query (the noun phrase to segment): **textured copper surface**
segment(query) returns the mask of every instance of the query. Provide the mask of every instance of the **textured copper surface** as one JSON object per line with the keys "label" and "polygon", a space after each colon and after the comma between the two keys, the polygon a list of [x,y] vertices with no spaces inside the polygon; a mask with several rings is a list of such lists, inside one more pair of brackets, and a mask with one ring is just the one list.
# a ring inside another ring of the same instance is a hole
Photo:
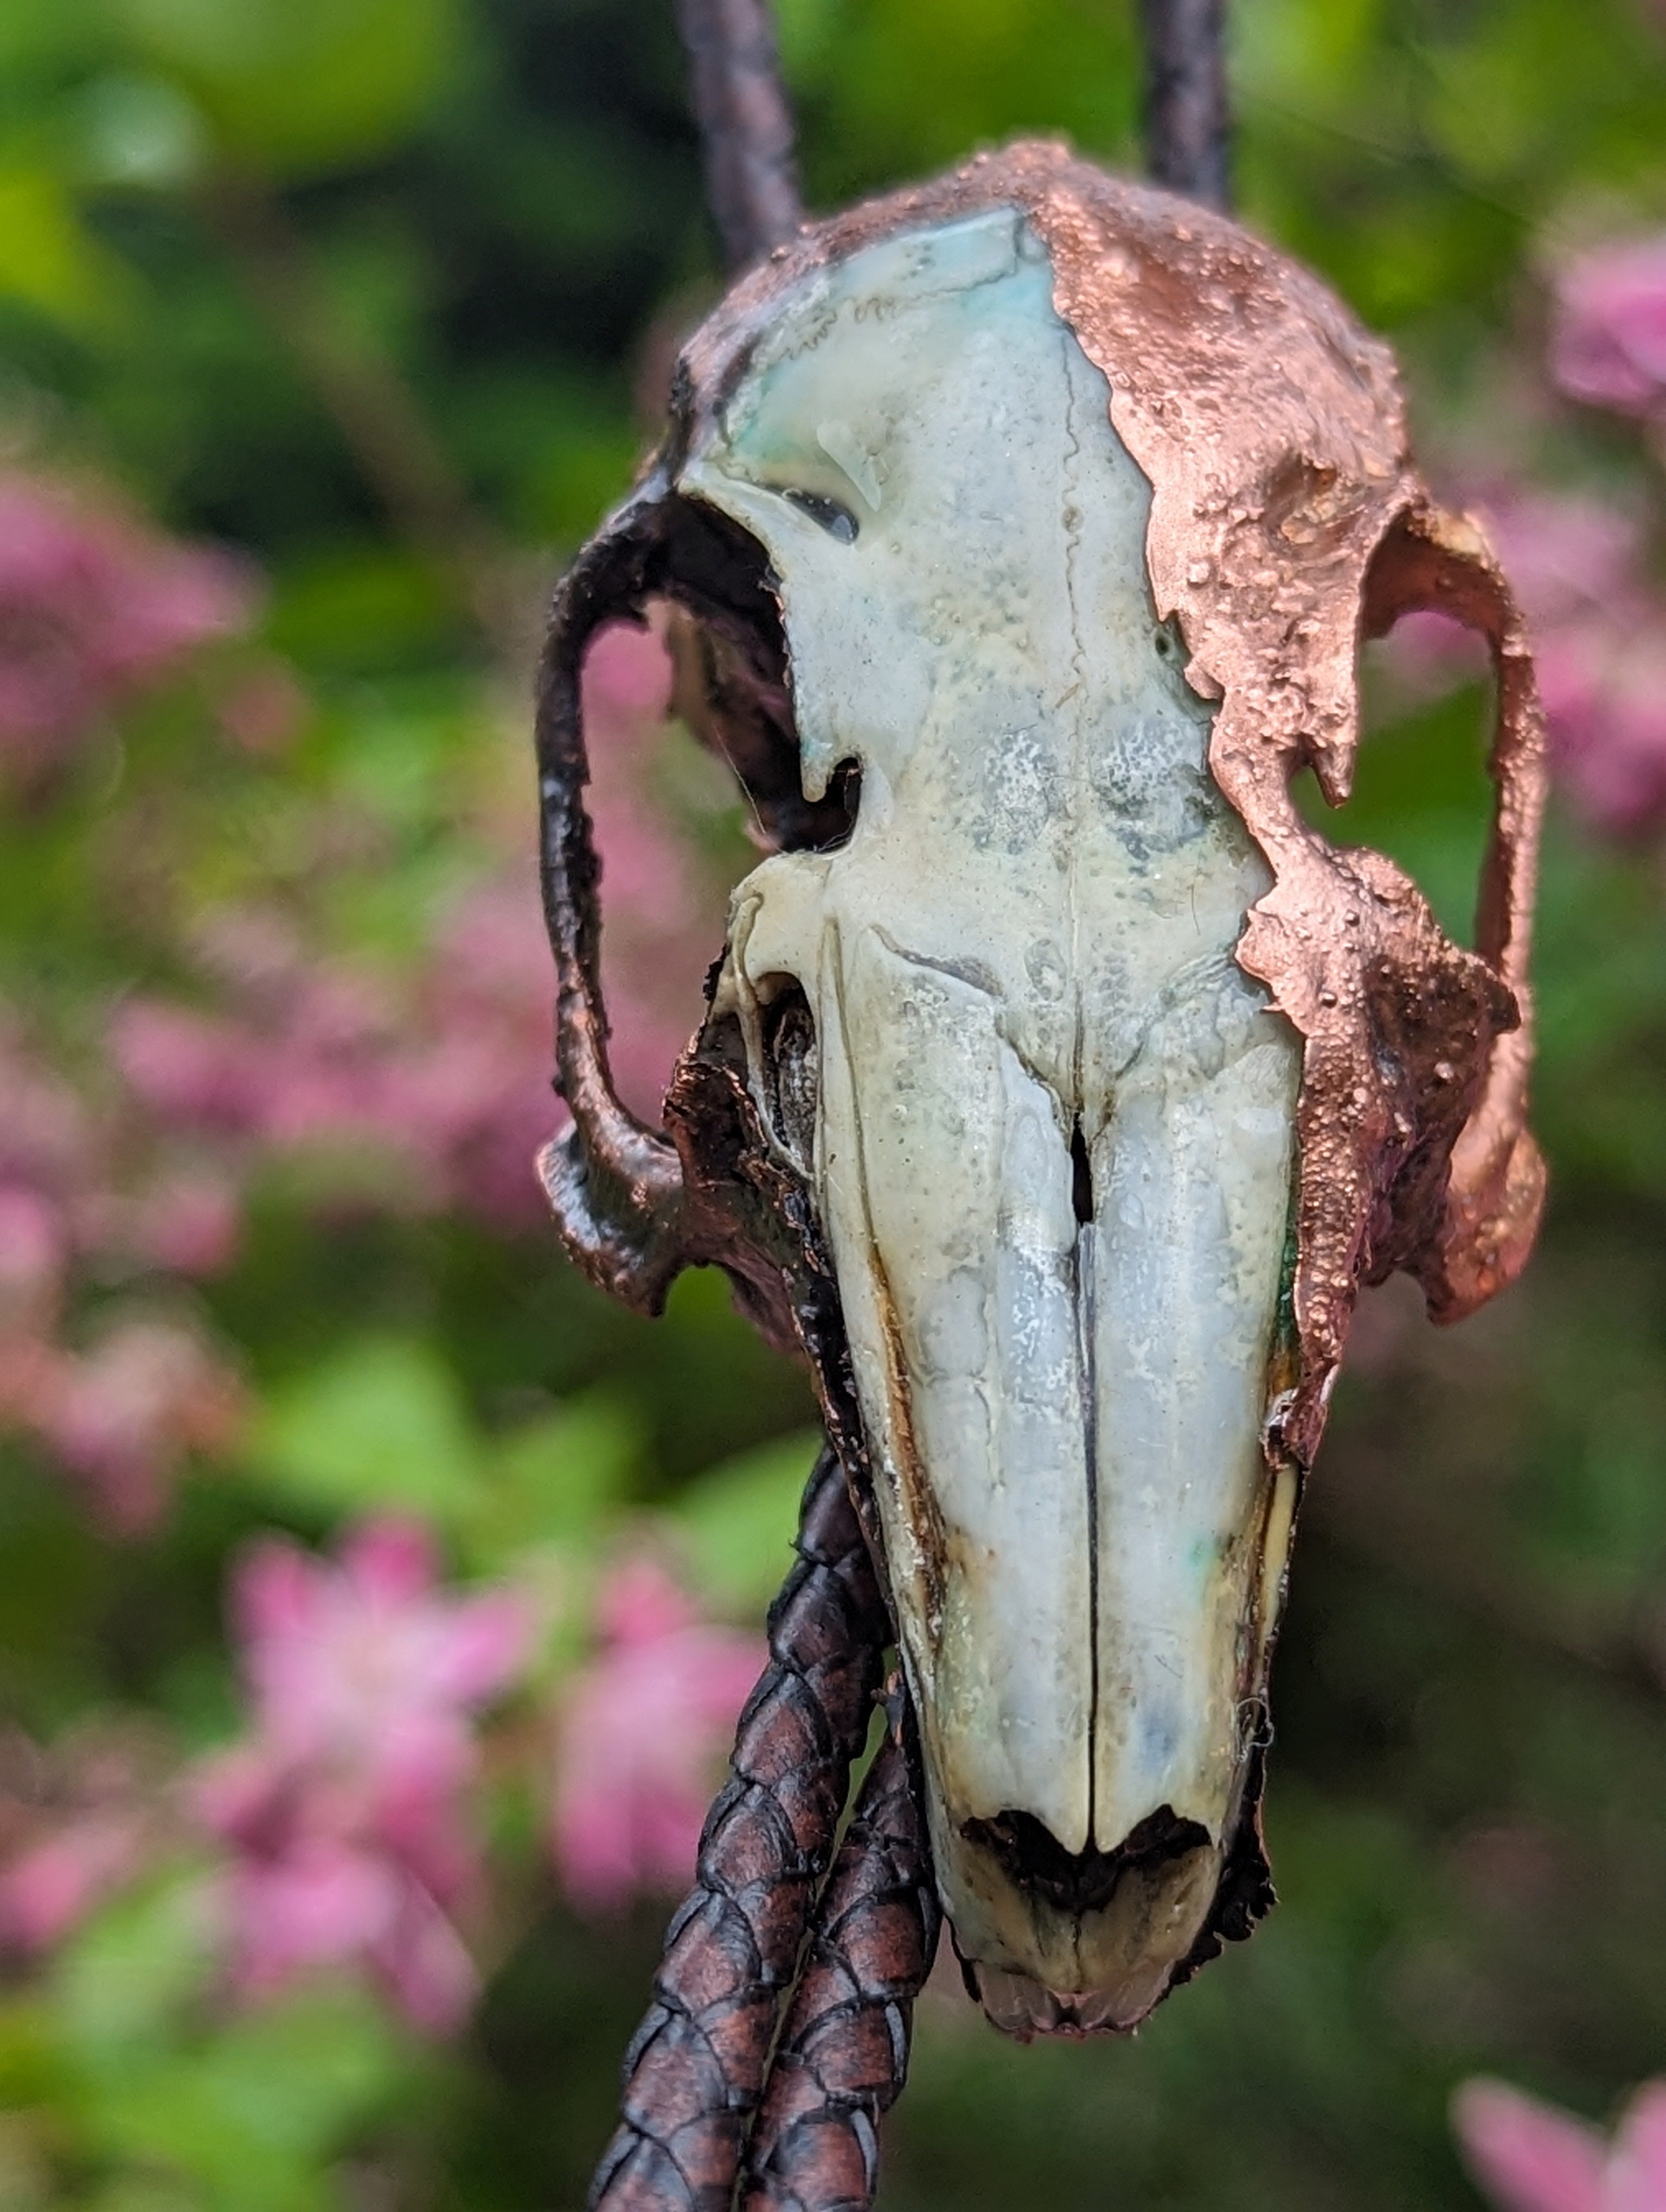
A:
{"label": "textured copper surface", "polygon": [[805,1495],[796,1565],[770,1614],[769,1663],[740,1720],[729,1779],[706,1821],[694,1888],[671,1923],[650,2007],[625,2058],[621,2124],[599,2167],[588,2203],[594,2212],[729,2212],[749,2122],[761,2091],[782,1993],[793,1980],[812,1911],[829,1867],[852,1763],[864,1746],[889,1627],[867,1550],[836,1459],[824,1453]]}
{"label": "textured copper surface", "polygon": [[[1411,461],[1393,359],[1316,278],[1226,218],[1165,193],[1104,175],[1053,143],[1025,143],[812,227],[736,287],[687,348],[680,441],[725,403],[775,302],[816,268],[895,233],[1004,204],[1023,210],[1052,252],[1058,310],[1109,381],[1112,423],[1153,486],[1147,561],[1158,616],[1179,618],[1194,687],[1219,704],[1210,756],[1213,775],[1268,857],[1275,883],[1252,911],[1237,955],[1304,1037],[1295,1303],[1300,1364],[1268,1448],[1311,1463],[1359,1286],[1402,1267],[1420,1278],[1437,1319],[1458,1319],[1515,1277],[1529,1250],[1542,1202],[1543,1166],[1524,1125],[1531,1016],[1526,958],[1545,775],[1543,726],[1519,613],[1478,526],[1438,510]],[[1357,663],[1360,638],[1423,606],[1445,610],[1488,635],[1499,701],[1492,763],[1498,800],[1472,954],[1445,936],[1411,880],[1380,854],[1332,847],[1302,821],[1288,787],[1308,765],[1333,804],[1347,796],[1359,734]]]}
{"label": "textured copper surface", "polygon": [[[1179,617],[1195,688],[1219,702],[1210,764],[1270,862],[1275,884],[1252,911],[1237,956],[1305,1038],[1296,1288],[1300,1368],[1280,1422],[1282,1447],[1310,1463],[1359,1285],[1402,1267],[1420,1278],[1437,1319],[1459,1318],[1515,1277],[1530,1248],[1542,1201],[1543,1169],[1524,1122],[1531,1036],[1526,955],[1545,773],[1542,725],[1523,626],[1507,584],[1475,525],[1438,512],[1411,463],[1392,359],[1314,278],[1225,218],[1165,194],[1106,177],[1054,145],[1023,145],[813,228],[737,285],[686,350],[675,428],[657,471],[562,586],[544,674],[539,735],[546,792],[546,887],[561,976],[561,1073],[577,1134],[546,1156],[545,1176],[575,1258],[617,1293],[652,1307],[678,1263],[720,1255],[680,1218],[682,1180],[670,1147],[623,1114],[607,1082],[576,689],[578,658],[595,622],[667,588],[702,617],[718,599],[733,636],[736,602],[679,575],[670,483],[685,442],[733,386],[775,301],[815,267],[897,231],[1001,204],[1023,208],[1054,254],[1059,309],[1109,381],[1113,423],[1153,486],[1147,558],[1158,616]],[[1379,854],[1331,848],[1301,820],[1288,786],[1309,765],[1333,802],[1347,795],[1358,738],[1359,639],[1417,607],[1441,607],[1487,635],[1497,674],[1496,811],[1472,955],[1444,936],[1410,879]],[[772,696],[768,672],[755,677],[749,713],[754,724]]]}
{"label": "textured copper surface", "polygon": [[[1420,1277],[1438,1318],[1457,1318],[1511,1279],[1527,1256],[1541,1201],[1543,1173],[1524,1123],[1528,1054],[1527,941],[1544,784],[1543,735],[1529,656],[1507,586],[1475,526],[1439,515],[1410,463],[1393,362],[1310,276],[1222,221],[1072,170],[1035,212],[1055,260],[1060,310],[1112,385],[1112,422],[1154,486],[1147,559],[1159,616],[1179,616],[1195,688],[1220,701],[1210,753],[1213,773],[1270,860],[1275,885],[1254,909],[1237,956],[1307,1040],[1298,1121],[1301,1164],[1296,1309],[1303,1366],[1282,1431],[1298,1460],[1311,1462],[1359,1285],[1403,1266]],[[1359,635],[1421,606],[1439,606],[1487,632],[1498,672],[1500,710],[1493,763],[1499,802],[1472,955],[1446,939],[1411,880],[1378,854],[1332,850],[1302,822],[1289,782],[1307,764],[1333,802],[1350,789],[1359,733],[1357,665]]]}

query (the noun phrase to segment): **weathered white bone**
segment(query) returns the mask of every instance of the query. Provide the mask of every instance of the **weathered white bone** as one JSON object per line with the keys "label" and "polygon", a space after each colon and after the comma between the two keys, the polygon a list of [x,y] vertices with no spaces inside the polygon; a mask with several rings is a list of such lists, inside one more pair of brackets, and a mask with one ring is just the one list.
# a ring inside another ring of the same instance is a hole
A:
{"label": "weathered white bone", "polygon": [[1000,212],[871,246],[779,303],[721,422],[679,479],[762,540],[779,581],[807,795],[848,759],[862,772],[855,832],[841,850],[771,857],[737,890],[719,1001],[743,1019],[761,1101],[767,1095],[761,1011],[790,982],[802,988],[817,1023],[820,1102],[810,1173],[832,1251],[873,1459],[903,1655],[921,1717],[938,1875],[961,1948],[1002,2025],[1133,2025],[1158,1998],[1205,1923],[1236,1822],[1281,1586],[1294,1477],[1268,1467],[1262,1443],[1289,1218],[1299,1042],[1236,965],[1232,949],[1269,873],[1204,765],[1212,710],[1187,687],[1179,640],[1156,621],[1143,553],[1150,489],[1110,425],[1107,386],[1055,312],[1046,252],[1017,215]]}

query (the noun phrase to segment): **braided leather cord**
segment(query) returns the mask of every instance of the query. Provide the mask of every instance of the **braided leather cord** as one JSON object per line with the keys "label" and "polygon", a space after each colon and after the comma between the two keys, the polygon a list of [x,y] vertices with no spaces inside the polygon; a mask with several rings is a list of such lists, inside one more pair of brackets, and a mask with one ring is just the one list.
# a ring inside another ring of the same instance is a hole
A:
{"label": "braided leather cord", "polygon": [[671,1923],[650,2007],[625,2057],[620,2124],[598,2168],[588,2201],[591,2212],[730,2212],[748,2124],[759,2097],[781,1993],[795,1978],[807,1922],[830,1863],[852,1766],[865,1742],[891,1629],[840,1463],[829,1449],[819,1458],[804,1494],[795,1565],[769,1615],[769,1661],[741,1717],[728,1780],[708,1814],[700,1844],[695,1886]]}
{"label": "braided leather cord", "polygon": [[915,1760],[903,1731],[912,1721],[899,1693],[894,1707],[903,1726],[892,1725],[870,1770],[819,1905],[809,1953],[788,2007],[748,2153],[743,2212],[868,2212],[877,2180],[879,2121],[901,2093],[907,2075],[913,2002],[932,1965],[941,1920],[925,1836]]}

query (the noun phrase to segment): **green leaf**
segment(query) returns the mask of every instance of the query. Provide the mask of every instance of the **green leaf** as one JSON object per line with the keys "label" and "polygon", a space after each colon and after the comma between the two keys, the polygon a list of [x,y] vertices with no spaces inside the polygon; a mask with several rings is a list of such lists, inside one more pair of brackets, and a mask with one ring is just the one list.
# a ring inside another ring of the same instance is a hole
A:
{"label": "green leaf", "polygon": [[754,1617],[766,1606],[783,1580],[791,1561],[801,1493],[823,1441],[819,1431],[801,1431],[785,1436],[716,1467],[690,1486],[667,1512],[688,1543],[691,1567],[702,1591],[720,1610]]}
{"label": "green leaf", "polygon": [[144,2058],[173,2039],[179,2019],[202,1987],[209,1963],[200,1876],[177,1875],[160,1885],[124,1896],[94,1916],[67,1944],[55,1964],[52,1986],[54,2014],[67,2051],[81,2068],[94,2074],[123,2069],[137,2056]]}
{"label": "green leaf", "polygon": [[330,167],[384,149],[407,132],[443,82],[455,49],[458,25],[454,0],[118,0],[130,36],[151,64],[173,73],[207,116],[227,154],[290,173]]}
{"label": "green leaf", "polygon": [[309,1991],[231,2023],[193,2051],[163,2057],[100,2098],[94,2115],[97,2132],[106,2154],[137,2163],[172,2166],[201,2184],[215,2212],[331,2212],[344,2201],[329,2167],[348,2138],[384,2106],[406,2071],[406,2061],[395,2034],[367,1994],[342,1988]]}
{"label": "green leaf", "polygon": [[127,270],[84,228],[66,184],[43,168],[15,167],[0,171],[0,295],[20,301],[65,326],[82,331],[98,326],[126,305],[132,283]]}
{"label": "green leaf", "polygon": [[516,1428],[498,1443],[489,1460],[489,1481],[466,1534],[474,1564],[490,1567],[527,1550],[546,1546],[583,1547],[597,1538],[607,1513],[623,1498],[641,1456],[642,1436],[639,1422],[615,1399],[598,1392]]}
{"label": "green leaf", "polygon": [[54,2100],[62,2092],[64,2070],[60,2039],[47,2008],[33,1998],[16,1997],[0,2007],[0,2112],[12,2112]]}
{"label": "green leaf", "polygon": [[477,1500],[482,1455],[454,1376],[435,1350],[420,1340],[364,1338],[274,1396],[247,1446],[246,1467],[257,1479],[307,1505],[346,1515],[389,1510],[417,1512],[444,1525],[453,1525],[473,1509]]}
{"label": "green leaf", "polygon": [[1475,686],[1465,686],[1368,735],[1357,757],[1353,794],[1340,809],[1328,806],[1310,774],[1303,774],[1293,787],[1298,805],[1310,824],[1334,846],[1371,846],[1400,864],[1424,891],[1442,926],[1460,943],[1470,944],[1481,872],[1494,800],[1486,766],[1487,701]]}
{"label": "green leaf", "polygon": [[78,2212],[204,2212],[205,2198],[198,2188],[183,2178],[144,2173],[122,2175],[87,2197],[76,2200]]}
{"label": "green leaf", "polygon": [[84,88],[76,106],[82,179],[96,185],[170,190],[192,184],[201,171],[206,149],[203,120],[194,104],[174,85],[149,77],[112,73],[99,77]]}

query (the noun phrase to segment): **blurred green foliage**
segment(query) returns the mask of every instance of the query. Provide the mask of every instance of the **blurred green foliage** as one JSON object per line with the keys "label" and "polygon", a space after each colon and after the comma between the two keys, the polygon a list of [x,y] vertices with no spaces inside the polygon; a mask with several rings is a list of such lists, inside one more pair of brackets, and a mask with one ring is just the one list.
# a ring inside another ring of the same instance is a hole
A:
{"label": "blurred green foliage", "polygon": [[[546,579],[623,488],[654,419],[669,338],[716,289],[668,0],[10,0],[0,15],[0,416],[12,455],[112,478],[174,527],[247,548],[271,581],[262,636],[301,672],[313,710],[279,774],[204,750],[178,699],[88,756],[55,800],[0,830],[0,972],[9,995],[69,1024],[88,995],[159,977],[171,918],[276,885],[331,946],[399,960],[478,860],[470,812],[484,757],[515,778],[525,708],[402,501],[429,495],[368,464],[316,374],[319,330],[351,375],[394,374],[506,562]],[[1265,1929],[1175,1999],[1134,2046],[1008,2048],[945,1990],[923,2003],[915,2082],[891,2133],[889,2212],[1047,2207],[1184,2212],[1383,2212],[1474,2203],[1447,2142],[1445,2098],[1477,2066],[1509,2073],[1596,2114],[1666,2059],[1666,981],[1660,849],[1613,850],[1562,818],[1550,838],[1541,933],[1539,1115],[1556,1182],[1545,1250],[1522,1290],[1459,1334],[1438,1339],[1392,1293],[1376,1308],[1314,1486],[1279,1668],[1269,1832],[1284,1903]],[[652,1327],[604,1307],[542,1243],[443,1218],[313,1209],[275,1170],[260,1187],[237,1267],[200,1293],[203,1317],[241,1356],[259,1411],[235,1467],[193,1477],[161,1533],[128,1551],[94,1534],[45,1463],[9,1445],[0,1488],[0,1699],[44,1737],[105,1709],[147,1708],[192,1745],[224,1732],[232,1699],[220,1611],[226,1559],[269,1522],[319,1537],[355,1512],[398,1504],[432,1516],[468,1573],[533,1559],[581,1580],[629,1516],[658,1506],[710,1604],[753,1620],[779,1574],[811,1444],[805,1386],[752,1342],[713,1279],[684,1281]],[[217,2008],[182,1890],[163,1885],[107,1907],[0,2014],[0,2205],[121,2212],[496,2212],[580,2203],[659,1935],[656,1912],[586,1926],[527,1868],[530,1812],[496,1810],[523,1895],[475,2031],[453,2051],[419,2055],[362,1996],[314,1990],[234,2018]],[[1232,22],[1245,213],[1323,272],[1403,349],[1420,432],[1438,463],[1636,489],[1639,448],[1532,402],[1547,260],[1589,235],[1666,219],[1666,17],[1636,0],[1242,0]],[[1134,160],[1134,10],[1067,0],[781,0],[782,33],[816,203],[885,185],[1018,130],[1066,130],[1097,157]],[[1337,833],[1395,853],[1462,928],[1480,845],[1480,702],[1460,693],[1380,732]],[[331,808],[373,830],[321,871],[299,821]]]}

